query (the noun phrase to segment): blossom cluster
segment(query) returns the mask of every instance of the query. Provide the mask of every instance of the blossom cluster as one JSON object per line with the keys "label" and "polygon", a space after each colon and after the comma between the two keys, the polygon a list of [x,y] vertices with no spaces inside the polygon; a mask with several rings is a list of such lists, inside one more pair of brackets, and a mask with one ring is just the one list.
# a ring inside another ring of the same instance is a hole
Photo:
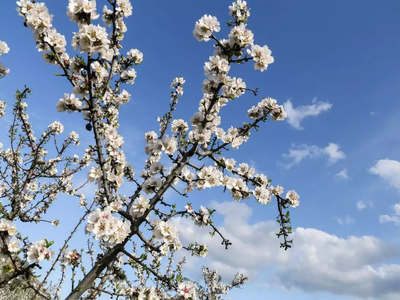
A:
{"label": "blossom cluster", "polygon": [[125,238],[129,235],[130,231],[130,227],[129,222],[120,219],[112,215],[111,207],[106,207],[103,211],[99,208],[94,211],[88,218],[88,223],[85,229],[87,233],[91,233],[95,235],[95,239],[99,240],[100,239],[104,241],[107,245],[111,247],[124,241]]}
{"label": "blossom cluster", "polygon": [[[266,46],[261,47],[261,46],[254,44],[254,35],[251,30],[247,29],[246,24],[247,20],[250,15],[249,9],[247,7],[247,2],[242,0],[234,2],[229,8],[230,10],[230,15],[234,17],[235,23],[232,27],[230,34],[228,36],[230,40],[220,40],[218,44],[218,48],[213,55],[225,55],[232,51],[240,58],[242,54],[242,48],[251,47],[246,51],[254,61],[254,69],[257,70],[263,71],[267,70],[269,64],[273,63],[274,59],[271,55],[271,50]],[[213,31],[218,32],[219,30],[219,23],[215,17],[206,15],[196,22],[195,28],[193,33],[195,38],[200,41],[209,41]]]}
{"label": "blossom cluster", "polygon": [[[119,83],[134,83],[136,72],[131,64],[139,65],[143,60],[143,54],[137,49],[132,49],[127,52],[127,56],[116,59],[119,54],[119,48],[117,44],[121,41],[126,28],[123,18],[130,16],[132,12],[132,7],[129,0],[116,0],[113,11],[104,6],[102,19],[107,26],[113,25],[115,29],[110,37],[105,27],[91,24],[89,20],[98,18],[95,1],[83,0],[70,0],[67,10],[67,14],[72,21],[78,23],[79,31],[73,36],[72,46],[82,52],[92,55],[98,52],[102,57],[92,61],[89,70],[82,57],[78,56],[70,59],[66,57],[62,59],[64,68],[70,71],[73,85],[73,93],[64,95],[57,105],[57,110],[70,112],[81,111],[85,119],[93,123],[88,125],[90,129],[94,127],[93,129],[105,143],[107,157],[103,158],[104,162],[97,167],[93,167],[88,174],[89,180],[98,182],[100,188],[104,189],[107,195],[109,188],[117,190],[122,184],[124,175],[133,180],[134,171],[126,162],[125,155],[122,149],[123,139],[117,131],[120,105],[130,102],[130,94],[125,90],[113,89],[108,86],[112,74],[120,73]],[[95,95],[99,90],[102,95],[95,101],[91,97],[89,81],[93,84]],[[112,64],[108,63],[112,60]]]}
{"label": "blossom cluster", "polygon": [[[10,49],[7,44],[6,42],[0,40],[0,57],[4,54],[8,53]],[[7,68],[0,62],[0,79],[9,73],[9,69]]]}
{"label": "blossom cluster", "polygon": [[6,102],[4,101],[0,101],[0,118],[4,117],[5,113],[6,106]]}
{"label": "blossom cluster", "polygon": [[[199,298],[203,299],[206,298],[206,299],[212,295],[217,295],[221,294],[223,295],[227,295],[230,289],[234,287],[238,287],[242,285],[249,280],[248,278],[242,274],[238,272],[235,276],[231,283],[227,284],[223,284],[221,277],[216,270],[212,270],[204,266],[202,269],[204,280],[206,284],[206,289],[204,289],[199,292],[200,296]],[[217,297],[220,299],[222,297]]]}
{"label": "blossom cluster", "polygon": [[230,144],[233,149],[238,149],[240,145],[247,141],[249,137],[245,135],[243,135],[239,132],[239,128],[235,128],[231,126],[227,131],[226,131],[221,128],[217,128],[215,131],[216,137],[224,143],[226,144]]}
{"label": "blossom cluster", "polygon": [[195,255],[201,257],[205,257],[207,255],[208,251],[208,246],[205,244],[198,244],[197,242],[193,245],[189,245],[188,249],[189,249],[192,251],[192,255]]}
{"label": "blossom cluster", "polygon": [[298,195],[296,191],[292,190],[287,192],[286,197],[289,201],[289,202],[292,207],[295,207],[299,206],[300,202],[299,200],[300,196]]}
{"label": "blossom cluster", "polygon": [[5,219],[1,219],[0,222],[0,248],[6,247],[9,252],[14,253],[18,252],[19,250],[19,244],[17,239],[12,239],[11,241],[11,237],[15,236],[17,232],[16,229],[16,225],[15,225],[10,221]]}
{"label": "blossom cluster", "polygon": [[283,106],[277,104],[277,100],[276,100],[272,98],[264,98],[259,102],[257,106],[254,106],[248,110],[248,115],[250,119],[256,120],[263,117],[264,116],[268,116],[266,115],[271,114],[272,119],[276,121],[283,121],[286,117],[287,116]]}
{"label": "blossom cluster", "polygon": [[151,222],[153,229],[153,233],[156,239],[162,240],[162,245],[160,249],[162,254],[165,255],[169,252],[170,249],[174,250],[178,250],[182,248],[181,242],[180,242],[177,229],[171,222],[167,221],[163,221],[159,219],[156,219]]}
{"label": "blossom cluster", "polygon": [[16,233],[16,225],[15,225],[10,221],[5,219],[1,219],[0,222],[0,231],[5,232],[10,236],[14,236]]}
{"label": "blossom cluster", "polygon": [[[192,206],[188,203],[185,207],[187,213],[192,216],[192,218],[196,226],[202,227],[206,226],[210,224],[210,212],[206,207],[202,206],[201,205],[198,212],[194,211]],[[203,257],[208,253],[208,249],[207,245],[202,245],[195,243],[193,247],[189,247],[192,251],[193,254]]]}
{"label": "blossom cluster", "polygon": [[64,127],[63,126],[60,122],[56,121],[54,122],[48,126],[48,128],[51,134],[55,134],[56,135],[60,134],[64,131]]}
{"label": "blossom cluster", "polygon": [[71,94],[65,93],[64,96],[64,98],[61,98],[56,106],[57,110],[60,112],[68,111],[68,113],[81,110],[82,106],[82,103],[80,99],[76,97],[73,93]]}
{"label": "blossom cluster", "polygon": [[84,0],[71,0],[68,5],[67,10],[67,15],[73,23],[74,22],[75,22],[79,24],[86,23],[88,18],[88,17],[93,20],[97,19],[99,16],[96,12],[96,1]]}
{"label": "blossom cluster", "polygon": [[170,137],[169,135],[165,135],[163,139],[158,139],[158,135],[154,131],[150,131],[145,133],[145,139],[147,143],[145,147],[145,153],[151,157],[147,160],[151,163],[158,162],[161,158],[163,151],[168,155],[173,155],[177,150],[177,140],[175,136]]}
{"label": "blossom cluster", "polygon": [[61,61],[68,60],[69,58],[65,48],[66,44],[65,36],[58,33],[52,26],[52,17],[44,3],[33,2],[29,0],[17,1],[19,15],[24,17],[26,26],[30,27],[34,33],[34,38],[36,42],[38,50],[44,52],[43,57],[47,62],[55,64]]}
{"label": "blossom cluster", "polygon": [[201,190],[205,188],[209,188],[219,186],[222,184],[223,173],[220,171],[214,166],[206,166],[201,169],[197,174],[198,181],[195,182],[195,188],[196,186],[198,190]]}
{"label": "blossom cluster", "polygon": [[201,19],[196,22],[193,34],[196,39],[200,41],[209,41],[211,36],[213,32],[219,32],[220,30],[220,24],[216,17],[214,17],[210,15],[204,15]]}
{"label": "blossom cluster", "polygon": [[9,52],[10,48],[9,48],[7,43],[3,41],[0,41],[0,56]]}
{"label": "blossom cluster", "polygon": [[73,250],[69,250],[65,253],[63,262],[65,265],[69,265],[78,266],[79,262],[79,261],[81,258],[81,254],[75,249]]}
{"label": "blossom cluster", "polygon": [[247,7],[247,2],[243,0],[237,0],[235,3],[234,1],[230,7],[229,5],[229,11],[230,9],[229,15],[233,16],[236,21],[239,22],[246,22],[249,16],[250,16],[250,12],[248,8]]}
{"label": "blossom cluster", "polygon": [[157,289],[154,287],[145,287],[141,289],[140,289],[138,293],[138,300],[145,300],[149,299],[154,300],[160,300],[161,291]]}
{"label": "blossom cluster", "polygon": [[187,122],[186,122],[182,119],[176,119],[172,121],[171,127],[171,131],[176,133],[179,132],[184,132],[188,130],[189,128]]}
{"label": "blossom cluster", "polygon": [[34,262],[38,264],[45,259],[47,260],[51,259],[54,253],[53,251],[49,250],[49,248],[50,244],[44,239],[42,239],[42,240],[34,242],[29,246],[27,254],[27,261],[30,262]]}
{"label": "blossom cluster", "polygon": [[235,45],[236,44],[243,48],[253,45],[254,41],[254,35],[251,30],[250,30],[246,28],[246,24],[242,23],[241,24],[233,27],[229,35],[227,36],[230,38],[229,41],[231,47]]}
{"label": "blossom cluster", "polygon": [[106,60],[111,60],[114,53],[109,51],[109,46],[110,42],[107,32],[105,28],[99,25],[96,26],[92,24],[86,24],[81,26],[79,30],[74,36],[71,44],[76,51],[78,47],[80,52],[86,52],[90,54],[100,53]]}
{"label": "blossom cluster", "polygon": [[193,300],[197,299],[196,289],[196,285],[192,282],[191,281],[187,281],[185,282],[181,282],[178,287],[178,291],[179,295],[181,295],[183,299]]}
{"label": "blossom cluster", "polygon": [[262,47],[258,45],[252,45],[251,49],[247,49],[247,53],[251,55],[252,56],[255,63],[254,68],[255,70],[259,70],[262,72],[266,70],[267,70],[269,64],[273,63],[274,59],[271,55],[272,51],[266,45]]}
{"label": "blossom cluster", "polygon": [[147,198],[142,195],[140,195],[138,199],[133,203],[130,209],[130,215],[134,218],[138,218],[142,216],[143,216],[146,211],[150,206],[149,201]]}
{"label": "blossom cluster", "polygon": [[183,94],[183,85],[185,82],[184,78],[181,76],[174,78],[173,82],[171,84],[171,88],[176,90],[174,91],[176,92],[172,92],[171,97],[171,98],[175,98],[177,96],[182,96]]}

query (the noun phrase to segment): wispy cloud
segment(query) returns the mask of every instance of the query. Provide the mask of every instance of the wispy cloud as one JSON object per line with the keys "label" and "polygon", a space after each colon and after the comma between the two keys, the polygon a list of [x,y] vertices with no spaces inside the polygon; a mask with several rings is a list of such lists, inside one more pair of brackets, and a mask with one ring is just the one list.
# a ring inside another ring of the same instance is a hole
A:
{"label": "wispy cloud", "polygon": [[338,177],[345,179],[348,179],[348,176],[347,169],[343,169],[343,170],[336,174],[335,176]]}
{"label": "wispy cloud", "polygon": [[261,172],[257,169],[255,160],[251,159],[249,161],[249,166],[255,170],[255,173],[259,173]]}
{"label": "wispy cloud", "polygon": [[293,161],[288,164],[284,165],[288,168],[298,164],[303,160],[307,158],[313,158],[323,156],[327,156],[328,160],[328,164],[332,164],[336,162],[341,159],[344,159],[346,156],[344,152],[339,150],[339,146],[331,142],[326,148],[320,148],[316,146],[310,146],[303,144],[298,146],[294,146],[290,149],[288,154],[281,154],[286,159],[290,159]]}
{"label": "wispy cloud", "polygon": [[369,207],[373,207],[373,203],[370,201],[369,200],[366,204],[364,201],[361,200],[357,202],[356,205],[356,206],[358,210],[362,210],[366,208],[367,206]]}
{"label": "wispy cloud", "polygon": [[361,210],[365,208],[366,208],[366,204],[362,201],[361,200],[357,202],[356,205],[357,209]]}
{"label": "wispy cloud", "polygon": [[293,127],[301,131],[303,128],[301,125],[302,120],[307,117],[316,116],[322,113],[322,112],[330,110],[333,104],[326,102],[317,101],[317,97],[312,100],[312,105],[299,106],[295,108],[290,100],[289,100],[284,103],[284,107],[287,114],[287,122]]}
{"label": "wispy cloud", "polygon": [[356,223],[355,222],[355,220],[348,215],[344,218],[336,218],[337,222],[341,225],[346,225],[344,224],[348,225]]}
{"label": "wispy cloud", "polygon": [[379,217],[379,221],[382,225],[384,223],[388,223],[392,222],[396,225],[399,225],[400,223],[400,217],[396,215],[388,216],[390,215],[380,215]]}

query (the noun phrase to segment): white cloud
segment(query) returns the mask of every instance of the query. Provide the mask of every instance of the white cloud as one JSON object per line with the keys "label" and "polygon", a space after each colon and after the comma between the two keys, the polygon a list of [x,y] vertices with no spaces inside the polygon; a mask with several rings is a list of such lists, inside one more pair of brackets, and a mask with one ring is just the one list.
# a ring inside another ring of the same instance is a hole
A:
{"label": "white cloud", "polygon": [[366,204],[364,201],[361,200],[357,202],[356,205],[357,209],[361,210],[367,207],[367,206],[369,207],[373,207],[373,203],[370,201],[369,200]]}
{"label": "white cloud", "polygon": [[332,164],[336,162],[341,159],[343,159],[347,156],[343,152],[339,150],[339,146],[338,145],[334,143],[330,143],[328,146],[323,149],[324,153],[326,153],[328,156],[328,163]]}
{"label": "white cloud", "polygon": [[369,171],[374,174],[378,175],[385,180],[392,186],[398,189],[400,189],[400,162],[395,160],[384,159],[380,159],[375,165],[376,166],[371,167]]}
{"label": "white cloud", "polygon": [[382,223],[387,223],[392,222],[396,225],[400,225],[400,203],[396,203],[398,204],[393,205],[394,215],[388,216],[390,215],[380,215],[379,217],[379,221],[382,225]]}
{"label": "white cloud", "polygon": [[304,145],[300,145],[295,148],[293,148],[289,149],[289,154],[282,154],[283,157],[288,159],[292,159],[291,163],[287,165],[287,167],[291,167],[291,166],[299,164],[302,160],[309,157],[310,158],[316,157],[320,155],[321,153],[321,149],[315,146],[310,146],[303,144]]}
{"label": "white cloud", "polygon": [[400,215],[400,203],[398,203],[394,205],[393,208],[395,212],[396,215]]}
{"label": "white cloud", "polygon": [[287,114],[287,120],[290,125],[295,128],[299,130],[304,129],[300,124],[303,119],[310,116],[316,116],[323,112],[331,109],[332,104],[325,102],[319,102],[315,97],[312,101],[313,105],[299,106],[294,108],[290,100],[289,100],[284,103],[284,107]]}
{"label": "white cloud", "polygon": [[336,218],[337,222],[341,225],[348,224],[346,225],[353,224],[355,223],[355,220],[351,218],[351,217],[347,215],[345,218]]}
{"label": "white cloud", "polygon": [[343,169],[343,170],[336,174],[335,176],[340,177],[344,179],[348,179],[347,169]]}
{"label": "white cloud", "polygon": [[392,222],[396,225],[400,225],[400,218],[399,216],[391,215],[393,216],[385,215],[379,215],[379,221],[382,225],[384,223],[388,223]]}
{"label": "white cloud", "polygon": [[286,165],[287,168],[289,168],[300,163],[303,159],[307,158],[311,158],[323,156],[328,156],[328,164],[332,164],[336,162],[341,159],[345,158],[346,156],[343,152],[339,150],[339,146],[334,143],[330,143],[326,148],[320,148],[316,146],[310,146],[303,144],[298,146],[294,146],[290,149],[288,154],[282,154],[283,157],[287,159],[292,159],[292,162]]}
{"label": "white cloud", "polygon": [[[270,221],[255,222],[251,217],[252,209],[244,203],[231,202],[221,203],[213,202],[211,206],[224,216],[223,225],[218,227],[221,233],[233,243],[228,250],[224,249],[218,236],[210,237],[208,228],[197,228],[190,219],[175,219],[174,222],[178,224],[180,229],[180,238],[184,245],[195,241],[208,244],[209,248],[209,254],[207,259],[198,261],[200,265],[207,265],[221,268],[221,275],[231,278],[237,270],[243,270],[250,278],[250,282],[257,282],[267,280],[270,286],[279,286],[285,289],[299,289],[309,292],[325,292],[365,299],[379,299],[383,300],[400,299],[400,286],[396,283],[400,282],[400,265],[392,264],[385,264],[386,259],[400,258],[400,250],[396,247],[374,237],[370,236],[340,238],[334,235],[315,229],[299,227],[293,230],[294,247],[286,251],[279,248],[279,242],[275,235],[279,228],[276,222]],[[251,224],[247,223],[251,219]]]}
{"label": "white cloud", "polygon": [[362,201],[359,201],[356,203],[357,209],[361,210],[365,208],[366,208],[366,204]]}

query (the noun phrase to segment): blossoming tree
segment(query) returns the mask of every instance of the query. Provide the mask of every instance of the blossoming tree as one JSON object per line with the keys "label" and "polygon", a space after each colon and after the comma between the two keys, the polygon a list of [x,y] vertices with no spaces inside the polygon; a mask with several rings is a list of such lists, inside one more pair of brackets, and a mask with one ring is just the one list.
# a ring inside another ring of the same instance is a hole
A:
{"label": "blossoming tree", "polygon": [[[183,246],[179,239],[179,229],[171,221],[177,217],[190,218],[197,226],[210,228],[210,233],[220,239],[226,249],[231,243],[212,222],[213,211],[203,206],[187,204],[184,208],[168,202],[164,196],[169,189],[186,198],[192,191],[220,187],[231,194],[234,201],[251,198],[265,205],[276,199],[280,229],[277,234],[284,249],[290,248],[289,235],[291,231],[288,208],[299,206],[299,197],[293,189],[283,196],[283,189],[280,185],[272,186],[266,175],[258,174],[244,162],[240,163],[225,155],[229,148],[236,149],[249,139],[251,132],[268,119],[279,121],[286,119],[284,109],[273,98],[265,98],[247,111],[249,119],[240,127],[222,128],[219,114],[222,108],[248,91],[257,96],[258,90],[249,88],[241,78],[229,76],[231,65],[252,62],[255,70],[265,71],[274,60],[268,47],[254,44],[254,34],[245,26],[250,14],[246,1],[238,0],[229,7],[231,19],[227,24],[231,29],[227,39],[219,39],[215,34],[220,31],[220,24],[216,17],[205,15],[195,23],[193,34],[198,41],[213,41],[215,48],[209,59],[204,65],[203,97],[190,120],[175,119],[173,115],[183,94],[184,77],[176,77],[171,84],[171,98],[168,111],[159,119],[159,131],[148,131],[145,135],[147,160],[137,175],[126,159],[123,150],[124,139],[118,132],[120,107],[130,101],[130,94],[123,88],[123,84],[133,84],[137,75],[135,67],[143,62],[143,54],[135,48],[121,54],[121,43],[127,30],[124,20],[132,14],[132,6],[129,0],[108,0],[103,8],[100,22],[95,0],[68,0],[67,17],[78,26],[70,45],[80,54],[71,57],[66,50],[66,38],[52,26],[52,17],[45,4],[29,0],[19,0],[17,9],[25,26],[32,30],[37,47],[46,62],[60,67],[60,75],[70,82],[71,88],[55,105],[58,111],[82,114],[87,130],[93,133],[92,145],[79,155],[68,155],[68,149],[80,143],[78,133],[72,132],[58,145],[56,136],[63,133],[64,127],[60,122],[54,122],[39,136],[35,136],[27,112],[27,104],[24,100],[31,91],[27,87],[16,93],[12,112],[13,118],[9,133],[9,148],[1,148],[0,187],[0,251],[3,262],[0,280],[0,288],[18,285],[28,289],[31,296],[40,299],[61,299],[61,289],[68,289],[66,299],[96,299],[103,295],[129,299],[221,299],[230,289],[240,286],[248,279],[239,272],[229,284],[224,284],[216,271],[203,266],[204,283],[191,280],[182,273],[185,258],[175,262],[173,257],[177,251],[184,251],[204,258],[208,251],[207,245],[195,243]],[[53,242],[46,239],[32,241],[16,229],[19,222],[46,222],[44,215],[61,193],[78,197],[84,213],[70,235],[66,237],[61,249],[52,249]],[[80,192],[82,186],[76,186],[72,179],[79,172],[86,172],[88,181],[96,184],[95,196],[91,199]],[[69,248],[68,244],[84,225],[86,234],[93,238],[85,252]],[[119,190],[124,182],[134,187],[130,196],[121,196]],[[10,51],[5,42],[0,42],[0,56]],[[9,71],[0,62],[0,76],[5,77]],[[0,116],[5,115],[6,102],[0,101]],[[41,267],[47,259],[49,267],[45,270]],[[49,141],[56,142],[52,150]],[[96,257],[94,248],[101,252]],[[35,278],[40,273],[43,278]]]}

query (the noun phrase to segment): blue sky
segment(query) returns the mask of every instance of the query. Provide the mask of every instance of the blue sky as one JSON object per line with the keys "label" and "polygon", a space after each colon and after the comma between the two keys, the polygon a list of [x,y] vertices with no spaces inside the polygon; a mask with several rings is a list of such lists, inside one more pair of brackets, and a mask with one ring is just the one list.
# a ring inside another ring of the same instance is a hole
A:
{"label": "blue sky", "polygon": [[[256,72],[251,64],[233,67],[230,75],[242,77],[250,88],[259,88],[259,96],[255,97],[248,93],[232,103],[222,112],[223,127],[236,126],[246,120],[246,111],[263,97],[273,97],[290,108],[288,121],[276,123],[269,121],[238,150],[227,153],[239,162],[248,162],[286,190],[295,189],[301,196],[301,205],[291,211],[295,245],[288,254],[279,248],[279,240],[267,237],[275,230],[273,223],[277,214],[276,205],[260,206],[253,200],[233,205],[230,197],[215,190],[193,195],[191,202],[196,205],[210,204],[220,208],[218,223],[236,243],[231,254],[220,247],[216,239],[210,247],[212,252],[206,262],[221,267],[225,276],[239,268],[250,274],[251,283],[242,290],[233,293],[231,299],[289,299],[400,299],[400,240],[398,236],[400,220],[393,205],[400,202],[400,106],[398,98],[400,93],[400,52],[399,25],[400,2],[394,0],[376,1],[368,0],[336,1],[318,0],[300,1],[255,0],[247,2],[252,11],[247,27],[252,30],[257,44],[269,46],[276,61],[264,73]],[[199,43],[192,35],[194,24],[204,14],[216,15],[223,26],[218,38],[225,38],[230,31],[223,24],[229,20],[228,9],[231,1],[133,1],[133,16],[127,20],[128,31],[123,44],[123,52],[135,47],[144,53],[144,63],[136,68],[138,75],[135,85],[126,87],[132,95],[131,102],[121,110],[121,131],[124,136],[127,157],[138,173],[144,160],[144,132],[158,129],[156,118],[164,113],[168,106],[171,80],[180,74],[186,78],[185,93],[174,117],[188,119],[194,113],[201,98],[201,84],[204,78],[203,65],[213,51],[212,43]],[[0,82],[0,99],[8,101],[10,109],[15,90],[26,85],[32,89],[33,94],[28,101],[34,130],[39,133],[55,120],[60,120],[66,127],[65,132],[78,131],[86,144],[92,135],[84,130],[85,123],[80,116],[57,113],[55,106],[64,93],[70,93],[71,89],[66,79],[55,77],[56,67],[45,65],[35,47],[32,35],[17,14],[14,1],[4,1],[0,14],[5,29],[0,32],[0,39],[7,42],[11,50],[9,54],[2,56],[2,61],[12,72]],[[54,18],[54,25],[70,42],[76,27],[66,18],[66,0],[52,0],[46,2]],[[52,213],[56,215],[70,211],[71,219],[63,222],[59,229],[47,228],[49,235],[69,231],[79,211],[76,201],[66,198],[58,202]],[[186,201],[171,194],[171,200],[182,206]],[[193,273],[202,262],[195,261],[188,271]],[[187,233],[182,232],[182,240],[191,239]],[[1,140],[6,146],[5,133],[0,133]],[[257,239],[255,231],[265,236]],[[2,119],[3,127],[7,125],[7,119]],[[99,11],[104,4],[98,0]]]}

